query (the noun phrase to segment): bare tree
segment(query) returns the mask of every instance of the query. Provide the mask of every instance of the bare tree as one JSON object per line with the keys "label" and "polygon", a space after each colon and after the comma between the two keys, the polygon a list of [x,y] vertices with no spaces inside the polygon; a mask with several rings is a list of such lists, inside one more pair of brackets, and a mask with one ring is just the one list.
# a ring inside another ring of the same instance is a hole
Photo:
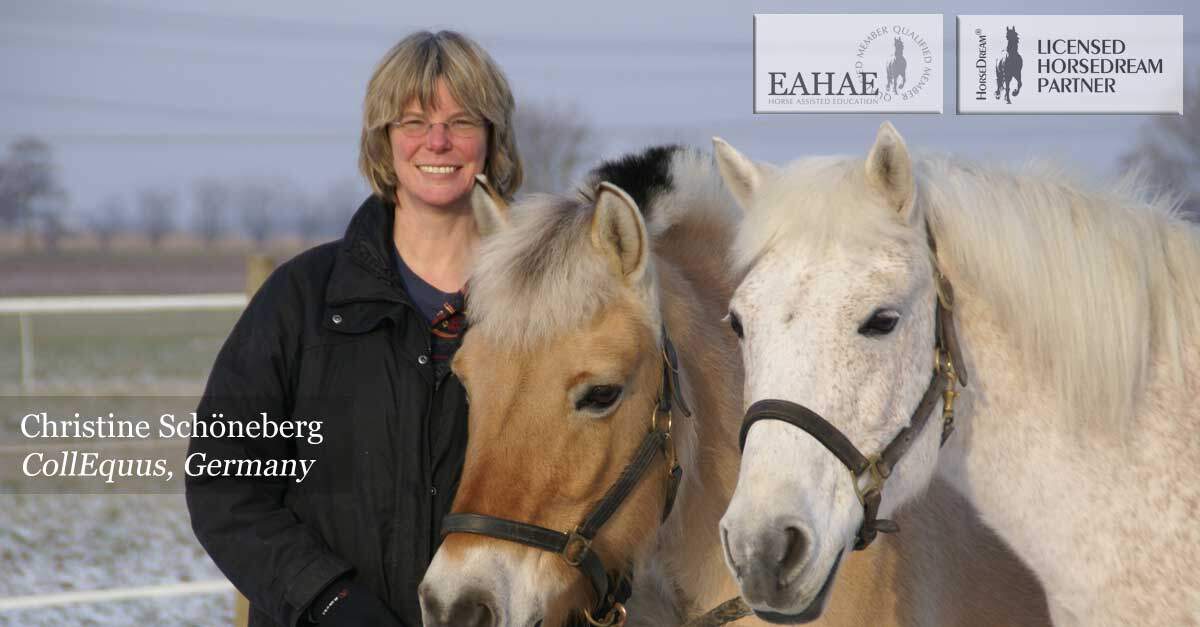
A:
{"label": "bare tree", "polygon": [[32,243],[39,205],[59,200],[65,202],[65,193],[59,185],[51,148],[42,140],[32,137],[26,137],[13,142],[9,147],[8,156],[0,164],[0,225],[24,229],[27,243]]}
{"label": "bare tree", "polygon": [[260,245],[266,242],[273,235],[276,225],[272,213],[278,203],[279,192],[276,186],[265,180],[251,180],[243,183],[235,195],[235,203],[245,232],[255,243]]}
{"label": "bare tree", "polygon": [[1122,168],[1137,168],[1158,191],[1181,195],[1183,210],[1195,219],[1200,219],[1200,125],[1200,71],[1193,80],[1185,87],[1183,99],[1184,115],[1180,116],[1167,115],[1159,116],[1142,128],[1139,140],[1136,146],[1120,158]]}
{"label": "bare tree", "polygon": [[196,182],[193,188],[193,204],[194,210],[193,229],[195,234],[199,237],[206,247],[212,247],[225,232],[225,216],[231,195],[229,186],[225,182],[215,179],[203,179]]}
{"label": "bare tree", "polygon": [[101,250],[109,250],[116,235],[126,228],[125,210],[119,197],[113,196],[106,199],[95,214],[89,220],[88,226],[95,235]]}
{"label": "bare tree", "polygon": [[143,188],[138,195],[138,202],[141,214],[141,228],[151,246],[158,248],[163,239],[175,229],[175,222],[176,199],[173,193],[167,190],[159,188]]}
{"label": "bare tree", "polygon": [[331,185],[324,194],[322,204],[322,210],[326,218],[326,232],[335,237],[340,237],[345,231],[355,213],[369,193],[360,179],[347,178],[338,181]]}
{"label": "bare tree", "polygon": [[303,242],[312,242],[318,239],[326,227],[326,215],[320,202],[306,195],[297,193],[291,201],[296,215],[295,227],[297,234]]}
{"label": "bare tree", "polygon": [[524,193],[547,192],[564,192],[580,173],[581,168],[589,164],[595,157],[596,152],[594,132],[574,104],[546,103],[519,107],[516,113],[514,124],[517,135],[517,143],[524,162],[525,181],[520,191]]}
{"label": "bare tree", "polygon": [[63,211],[61,207],[48,207],[37,213],[41,223],[41,235],[45,251],[54,252],[58,250],[60,241],[70,232],[63,218]]}

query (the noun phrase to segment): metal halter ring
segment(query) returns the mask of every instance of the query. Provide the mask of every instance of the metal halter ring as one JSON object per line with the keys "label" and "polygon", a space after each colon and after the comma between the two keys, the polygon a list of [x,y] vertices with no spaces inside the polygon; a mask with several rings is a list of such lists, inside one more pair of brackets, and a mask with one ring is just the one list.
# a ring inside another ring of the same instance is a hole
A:
{"label": "metal halter ring", "polygon": [[623,605],[615,601],[612,608],[609,612],[601,621],[598,621],[591,616],[590,610],[584,609],[584,616],[588,623],[595,627],[623,627],[627,619],[627,611]]}
{"label": "metal halter ring", "polygon": [[673,410],[667,409],[665,412],[661,411],[657,403],[652,411],[651,424],[652,431],[660,431],[659,417],[661,413],[666,415],[666,428],[664,433],[668,436],[670,436],[672,429]]}
{"label": "metal halter ring", "polygon": [[590,551],[591,540],[583,536],[577,527],[568,534],[568,538],[561,553],[562,557],[567,564],[574,567],[579,567]]}

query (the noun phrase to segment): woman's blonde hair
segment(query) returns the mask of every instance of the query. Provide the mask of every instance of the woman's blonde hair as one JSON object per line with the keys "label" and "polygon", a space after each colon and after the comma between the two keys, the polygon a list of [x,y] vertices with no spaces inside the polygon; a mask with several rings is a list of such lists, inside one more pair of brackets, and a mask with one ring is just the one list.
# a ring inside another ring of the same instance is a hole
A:
{"label": "woman's blonde hair", "polygon": [[424,110],[430,110],[435,102],[438,78],[444,80],[452,97],[470,114],[486,121],[488,136],[486,165],[484,171],[493,187],[506,199],[510,199],[523,181],[523,168],[518,154],[512,121],[515,104],[507,79],[489,55],[471,39],[454,31],[420,31],[405,37],[386,54],[370,79],[364,101],[359,168],[376,194],[390,201],[395,201],[397,182],[388,130],[390,123],[400,118],[406,105],[415,97]]}

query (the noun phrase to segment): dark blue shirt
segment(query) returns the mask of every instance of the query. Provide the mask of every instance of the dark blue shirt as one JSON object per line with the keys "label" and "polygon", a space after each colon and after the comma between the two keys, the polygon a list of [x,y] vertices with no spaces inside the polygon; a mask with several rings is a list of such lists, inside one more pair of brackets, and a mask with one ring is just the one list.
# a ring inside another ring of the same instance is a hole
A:
{"label": "dark blue shirt", "polygon": [[462,290],[450,293],[442,291],[431,285],[414,272],[404,261],[396,248],[392,246],[393,257],[406,291],[415,308],[424,316],[431,328],[431,358],[436,378],[440,379],[449,369],[449,362],[461,342],[461,336],[465,328],[465,294]]}

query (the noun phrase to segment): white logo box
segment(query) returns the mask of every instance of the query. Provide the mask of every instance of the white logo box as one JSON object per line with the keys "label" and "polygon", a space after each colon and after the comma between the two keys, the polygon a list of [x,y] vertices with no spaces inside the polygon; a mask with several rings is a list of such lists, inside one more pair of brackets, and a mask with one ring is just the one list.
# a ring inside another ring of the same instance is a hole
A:
{"label": "white logo box", "polygon": [[943,20],[941,14],[754,14],[754,113],[813,113],[852,112],[941,113],[943,106]]}
{"label": "white logo box", "polygon": [[[1182,15],[962,15],[957,17],[958,65],[957,109],[959,113],[1182,113],[1184,76]],[[1011,61],[1009,29],[1016,33],[1016,61]],[[1021,89],[1013,72],[1019,65]]]}

